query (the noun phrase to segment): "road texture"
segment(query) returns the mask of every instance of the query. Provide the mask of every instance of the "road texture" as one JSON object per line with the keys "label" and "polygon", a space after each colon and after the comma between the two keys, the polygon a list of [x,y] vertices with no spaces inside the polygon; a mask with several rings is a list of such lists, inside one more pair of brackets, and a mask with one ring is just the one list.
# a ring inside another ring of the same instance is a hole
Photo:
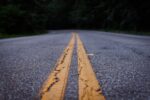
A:
{"label": "road texture", "polygon": [[72,34],[67,34],[62,32],[62,34],[51,34],[38,36],[28,37],[10,39],[6,39],[0,41],[0,87],[1,85],[0,92],[0,100],[33,100],[36,96],[43,83],[47,78],[50,72],[52,71],[55,64],[57,60],[60,56],[64,49],[67,45],[70,39],[71,35]]}
{"label": "road texture", "polygon": [[[88,54],[94,71],[102,89],[103,94],[106,98],[106,100],[150,100],[150,36],[138,36],[122,34],[117,34],[105,32],[93,31],[69,30],[64,30],[62,31],[53,31],[48,34],[43,35],[26,37],[7,39],[1,39],[0,42],[0,95],[0,100],[31,100],[35,99],[43,83],[47,78],[49,74],[53,69],[57,61],[64,49],[68,44],[71,37],[71,33],[74,32],[78,33],[81,39]],[[78,100],[78,87],[77,58],[76,45],[75,47],[73,55],[72,63],[70,67],[70,72],[68,81],[66,89],[65,100]]]}

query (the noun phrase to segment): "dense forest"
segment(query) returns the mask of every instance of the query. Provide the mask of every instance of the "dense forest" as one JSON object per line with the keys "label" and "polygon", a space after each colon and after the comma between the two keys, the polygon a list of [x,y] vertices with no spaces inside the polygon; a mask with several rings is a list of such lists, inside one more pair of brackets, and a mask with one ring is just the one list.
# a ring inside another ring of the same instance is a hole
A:
{"label": "dense forest", "polygon": [[150,31],[150,0],[0,0],[0,33],[15,34],[31,33],[38,32],[51,29],[70,29],[68,28],[76,29],[74,28],[83,29],[98,29],[115,30],[136,31]]}

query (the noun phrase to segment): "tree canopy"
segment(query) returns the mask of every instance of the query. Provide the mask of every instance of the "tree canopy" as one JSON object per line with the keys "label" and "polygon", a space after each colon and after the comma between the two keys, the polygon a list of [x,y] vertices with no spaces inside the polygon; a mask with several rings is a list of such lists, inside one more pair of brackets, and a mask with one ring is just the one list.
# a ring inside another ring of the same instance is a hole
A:
{"label": "tree canopy", "polygon": [[53,29],[75,28],[94,29],[106,29],[123,30],[144,31],[150,31],[150,1],[148,0],[1,0],[0,3],[0,33],[7,33],[11,34],[16,33],[20,34],[21,33],[30,33],[44,30]]}

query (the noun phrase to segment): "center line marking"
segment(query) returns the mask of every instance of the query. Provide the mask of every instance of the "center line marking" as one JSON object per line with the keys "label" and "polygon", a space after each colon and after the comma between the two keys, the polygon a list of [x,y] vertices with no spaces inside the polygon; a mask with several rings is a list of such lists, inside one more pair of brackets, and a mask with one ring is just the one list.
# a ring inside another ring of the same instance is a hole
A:
{"label": "center line marking", "polygon": [[43,85],[42,89],[41,90],[39,96],[40,94],[40,99],[43,100],[63,100],[65,92],[68,76],[71,62],[73,50],[74,48],[75,39],[75,35],[74,33],[68,45],[59,59],[56,64],[55,68]]}
{"label": "center line marking", "polygon": [[96,76],[92,68],[92,66],[89,60],[85,50],[83,44],[78,35],[77,36],[77,46],[78,62],[78,72],[79,76],[78,80],[79,84],[79,100],[105,100],[105,97],[103,96],[102,91],[99,84],[97,78],[96,80]]}

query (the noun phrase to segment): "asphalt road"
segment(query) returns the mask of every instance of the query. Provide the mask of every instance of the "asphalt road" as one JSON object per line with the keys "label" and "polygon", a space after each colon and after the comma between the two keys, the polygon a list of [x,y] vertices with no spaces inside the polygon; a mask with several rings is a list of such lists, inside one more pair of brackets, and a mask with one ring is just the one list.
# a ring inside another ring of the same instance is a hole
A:
{"label": "asphalt road", "polygon": [[[77,32],[81,38],[83,42],[88,54],[97,78],[102,88],[104,96],[106,97],[106,100],[150,100],[150,36],[138,36],[122,34],[118,34],[110,33],[95,31],[68,30],[62,31],[52,31],[48,34],[36,36],[22,37],[19,38],[3,39],[0,40],[0,100],[31,100],[35,99],[43,83],[47,78],[49,74],[52,70],[57,60],[60,56],[64,49],[67,45],[69,41],[71,36],[71,32]],[[74,50],[72,62],[65,96],[65,100],[77,100],[78,96],[78,85],[77,58],[76,47]]]}

